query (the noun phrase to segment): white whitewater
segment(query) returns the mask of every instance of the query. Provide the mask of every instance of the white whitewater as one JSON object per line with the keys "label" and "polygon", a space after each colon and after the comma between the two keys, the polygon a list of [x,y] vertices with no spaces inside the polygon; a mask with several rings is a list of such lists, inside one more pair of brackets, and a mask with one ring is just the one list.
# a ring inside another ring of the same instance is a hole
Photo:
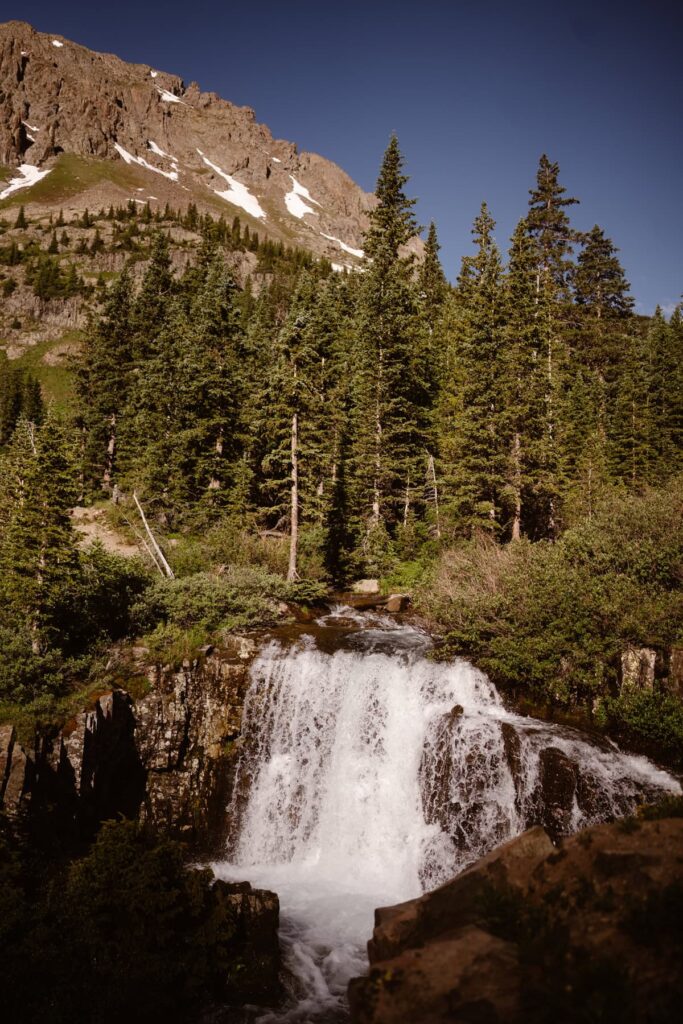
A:
{"label": "white whitewater", "polygon": [[374,908],[410,899],[448,878],[500,842],[513,837],[538,818],[541,753],[551,746],[580,766],[580,781],[567,825],[572,829],[629,809],[645,791],[681,789],[676,781],[643,758],[626,755],[608,745],[598,746],[581,734],[507,712],[492,682],[464,661],[438,665],[424,657],[430,641],[422,632],[384,617],[364,617],[341,607],[319,623],[324,627],[347,626],[333,654],[319,649],[314,636],[303,636],[294,646],[272,642],[255,662],[244,714],[244,745],[230,814],[235,837],[225,862],[213,866],[220,878],[243,879],[278,892],[281,905],[281,933],[285,958],[295,983],[290,1006],[282,1012],[262,1014],[258,1021],[345,1021],[345,993],[349,978],[367,969],[365,945],[372,932]]}

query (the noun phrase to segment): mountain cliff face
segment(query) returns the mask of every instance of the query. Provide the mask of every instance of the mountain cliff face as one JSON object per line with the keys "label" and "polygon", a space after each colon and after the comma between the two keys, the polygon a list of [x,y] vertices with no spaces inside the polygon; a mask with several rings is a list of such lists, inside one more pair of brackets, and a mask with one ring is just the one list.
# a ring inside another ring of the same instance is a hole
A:
{"label": "mountain cliff face", "polygon": [[299,153],[295,144],[273,138],[267,127],[257,123],[253,109],[233,105],[193,83],[186,87],[179,77],[142,64],[129,64],[112,55],[97,53],[61,37],[37,32],[25,22],[12,21],[0,26],[0,191],[0,200],[20,198],[37,209],[63,207],[65,215],[131,199],[182,208],[194,201],[202,211],[240,217],[260,234],[303,247],[349,268],[363,265],[362,238],[374,197],[362,191],[340,167],[313,153]]}

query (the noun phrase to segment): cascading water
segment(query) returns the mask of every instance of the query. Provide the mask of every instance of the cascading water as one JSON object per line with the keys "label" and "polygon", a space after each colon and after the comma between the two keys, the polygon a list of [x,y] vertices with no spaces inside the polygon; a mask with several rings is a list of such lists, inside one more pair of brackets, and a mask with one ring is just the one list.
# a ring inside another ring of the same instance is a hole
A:
{"label": "cascading water", "polygon": [[600,745],[576,732],[506,711],[492,682],[465,661],[437,664],[424,657],[430,642],[423,632],[381,616],[366,617],[339,607],[293,645],[271,641],[254,664],[244,712],[244,745],[230,811],[232,838],[227,861],[213,866],[219,877],[244,879],[279,893],[284,956],[296,984],[289,1008],[257,1018],[263,1021],[333,1021],[346,1019],[345,995],[348,978],[366,970],[365,944],[371,933],[374,907],[407,900],[451,877],[487,851],[544,817],[544,780],[550,758],[573,769],[570,803],[557,827],[572,830],[630,809],[636,801],[659,790],[680,791],[679,783],[643,758],[625,755],[609,744]]}

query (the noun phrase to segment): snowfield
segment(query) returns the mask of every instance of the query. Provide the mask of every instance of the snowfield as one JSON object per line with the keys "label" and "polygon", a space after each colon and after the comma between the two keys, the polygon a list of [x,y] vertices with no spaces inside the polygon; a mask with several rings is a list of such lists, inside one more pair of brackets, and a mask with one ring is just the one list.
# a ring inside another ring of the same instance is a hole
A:
{"label": "snowfield", "polygon": [[365,254],[363,250],[353,248],[339,239],[333,236],[330,236],[320,231],[321,236],[329,240],[338,244],[342,250],[361,259],[365,259]]}
{"label": "snowfield", "polygon": [[115,148],[127,164],[136,164],[163,176],[172,181],[178,181],[178,174],[177,165],[174,165],[174,169],[169,172],[163,170],[152,165],[142,157],[138,157],[131,154],[117,143],[113,143]]}
{"label": "snowfield", "polygon": [[180,99],[173,94],[167,90],[157,87],[157,90],[163,101],[173,103],[183,103]]}
{"label": "snowfield", "polygon": [[292,190],[286,194],[284,198],[287,209],[289,213],[299,219],[302,219],[308,213],[317,215],[315,211],[304,200],[319,206],[322,205],[311,196],[309,191],[305,186],[301,185],[294,176],[290,174],[290,178],[292,182]]}
{"label": "snowfield", "polygon": [[50,173],[50,169],[42,170],[32,165],[22,164],[18,169],[20,176],[11,179],[5,188],[0,194],[0,200],[4,199],[14,192],[21,189],[30,187],[36,184]]}
{"label": "snowfield", "polygon": [[251,194],[247,186],[225,172],[206,157],[201,150],[196,149],[205,164],[224,179],[230,186],[228,190],[220,191],[214,189],[215,194],[229,202],[240,207],[256,219],[266,219],[266,214],[260,205],[257,198]]}

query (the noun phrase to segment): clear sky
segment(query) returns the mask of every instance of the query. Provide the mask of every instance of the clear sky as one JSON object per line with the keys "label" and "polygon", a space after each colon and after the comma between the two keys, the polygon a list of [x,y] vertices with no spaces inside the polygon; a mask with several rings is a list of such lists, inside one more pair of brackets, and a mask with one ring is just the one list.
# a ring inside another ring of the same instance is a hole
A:
{"label": "clear sky", "polygon": [[173,72],[240,105],[250,105],[275,134],[335,160],[363,187],[371,192],[389,135],[396,130],[411,178],[408,191],[417,198],[420,223],[436,220],[446,273],[455,278],[462,255],[470,250],[470,226],[482,200],[486,200],[498,222],[497,239],[504,250],[517,219],[524,214],[541,152],[560,164],[562,182],[582,203],[571,211],[576,228],[587,229],[597,222],[619,248],[640,312],[651,312],[657,302],[669,310],[680,298],[683,287],[683,6],[682,0],[573,0],[560,5],[549,0],[469,0],[286,2],[235,0],[216,4],[169,0],[151,5],[123,0],[104,3],[69,0],[5,0],[0,17],[26,20],[42,31],[58,32],[84,45]]}

